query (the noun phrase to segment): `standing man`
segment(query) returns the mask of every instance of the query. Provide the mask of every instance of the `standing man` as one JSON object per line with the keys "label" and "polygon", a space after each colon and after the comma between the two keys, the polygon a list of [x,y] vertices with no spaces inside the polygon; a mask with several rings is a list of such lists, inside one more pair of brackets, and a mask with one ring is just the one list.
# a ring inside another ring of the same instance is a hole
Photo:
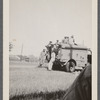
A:
{"label": "standing man", "polygon": [[54,45],[54,47],[56,55],[58,55],[58,52],[61,47],[61,43],[60,45],[59,41],[58,39]]}
{"label": "standing man", "polygon": [[41,66],[45,63],[46,57],[46,50],[44,48],[40,55],[39,62],[39,66]]}
{"label": "standing man", "polygon": [[52,49],[51,58],[48,65],[48,70],[51,71],[53,66],[54,60],[55,62],[56,55],[53,47]]}
{"label": "standing man", "polygon": [[56,48],[60,48],[61,46],[61,42],[60,44],[59,40],[56,40],[56,44],[55,42]]}
{"label": "standing man", "polygon": [[50,41],[48,45],[46,47],[48,51],[50,59],[49,57],[49,62],[51,58],[51,54],[53,46],[52,41]]}

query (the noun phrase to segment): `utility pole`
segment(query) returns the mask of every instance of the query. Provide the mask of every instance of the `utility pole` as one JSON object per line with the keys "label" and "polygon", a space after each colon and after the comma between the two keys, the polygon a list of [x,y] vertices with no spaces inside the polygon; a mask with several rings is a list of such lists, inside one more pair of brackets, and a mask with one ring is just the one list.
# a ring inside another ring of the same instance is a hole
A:
{"label": "utility pole", "polygon": [[23,49],[23,45],[22,43],[21,52],[21,57],[20,61],[22,61],[22,57]]}

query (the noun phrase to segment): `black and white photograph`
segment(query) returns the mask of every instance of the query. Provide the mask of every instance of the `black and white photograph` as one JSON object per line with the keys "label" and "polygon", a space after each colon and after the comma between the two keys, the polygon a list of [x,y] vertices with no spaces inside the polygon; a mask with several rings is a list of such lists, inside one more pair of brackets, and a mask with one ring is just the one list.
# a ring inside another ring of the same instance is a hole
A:
{"label": "black and white photograph", "polygon": [[8,49],[9,55],[9,100],[92,100],[92,56],[93,52],[92,45],[93,47],[92,22],[92,0],[9,0],[9,51]]}

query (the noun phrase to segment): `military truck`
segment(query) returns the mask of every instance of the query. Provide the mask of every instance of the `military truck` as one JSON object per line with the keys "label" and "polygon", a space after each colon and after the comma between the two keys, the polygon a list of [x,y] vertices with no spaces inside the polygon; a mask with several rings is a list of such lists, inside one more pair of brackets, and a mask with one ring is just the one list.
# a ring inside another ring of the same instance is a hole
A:
{"label": "military truck", "polygon": [[67,72],[74,72],[76,70],[82,70],[85,66],[86,68],[86,66],[88,62],[88,52],[90,52],[90,51],[87,47],[75,44],[76,45],[66,44],[64,45],[60,48],[59,49],[58,54],[55,61],[53,65],[53,70],[63,70]]}

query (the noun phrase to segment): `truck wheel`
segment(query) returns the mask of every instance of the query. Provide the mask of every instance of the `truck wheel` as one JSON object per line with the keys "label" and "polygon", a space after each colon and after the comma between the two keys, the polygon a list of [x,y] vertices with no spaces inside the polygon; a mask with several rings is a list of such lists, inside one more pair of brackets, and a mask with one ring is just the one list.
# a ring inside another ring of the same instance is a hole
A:
{"label": "truck wheel", "polygon": [[68,72],[74,72],[75,70],[75,63],[73,61],[69,61],[66,65],[65,69],[67,73]]}
{"label": "truck wheel", "polygon": [[75,63],[71,61],[70,63],[69,70],[70,72],[74,72],[75,70]]}
{"label": "truck wheel", "polygon": [[65,67],[65,71],[68,72],[69,72],[69,70],[70,62],[68,62]]}

